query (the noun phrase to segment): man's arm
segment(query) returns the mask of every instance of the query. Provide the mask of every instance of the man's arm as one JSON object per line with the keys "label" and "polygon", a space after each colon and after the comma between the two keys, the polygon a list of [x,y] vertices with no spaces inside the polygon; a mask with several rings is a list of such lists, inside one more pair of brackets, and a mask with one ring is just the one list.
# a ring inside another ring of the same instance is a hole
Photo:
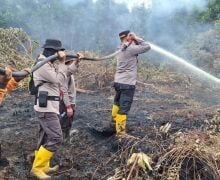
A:
{"label": "man's arm", "polygon": [[76,88],[74,76],[72,74],[71,79],[72,85],[71,94],[68,95],[72,98],[70,99],[72,99],[71,104],[76,104]]}
{"label": "man's arm", "polygon": [[5,95],[6,95],[7,91],[6,89],[0,89],[0,105],[2,103]]}
{"label": "man's arm", "polygon": [[70,100],[68,93],[68,83],[66,79],[65,82],[64,82],[60,85],[60,89],[62,96],[63,100],[66,110],[68,118],[71,118],[73,115],[73,111]]}
{"label": "man's arm", "polygon": [[[5,75],[0,75],[0,104],[1,104],[3,100],[5,95],[6,95],[7,91],[8,91],[7,88],[9,88],[9,91],[11,87],[11,89],[12,91],[13,87],[12,85],[14,84],[11,82],[10,83],[11,80],[12,78],[13,80],[12,76],[12,72],[10,68],[6,67],[5,70]],[[8,87],[9,81],[11,86],[10,88],[9,85]]]}
{"label": "man's arm", "polygon": [[64,103],[66,107],[67,107],[71,105],[70,100],[68,94],[68,85],[67,78],[63,78],[62,80],[61,78],[60,85],[60,90],[62,94]]}
{"label": "man's arm", "polygon": [[131,32],[128,36],[128,38],[136,44],[136,45],[129,46],[128,51],[129,51],[131,55],[136,55],[144,53],[148,51],[149,49],[150,51],[150,45],[141,38],[136,35],[135,33]]}
{"label": "man's arm", "polygon": [[78,58],[76,59],[78,60],[74,61],[71,65],[68,65],[68,70],[67,71],[72,74],[77,71],[77,70],[79,66],[79,64],[84,57],[84,54],[80,53],[77,53]]}
{"label": "man's arm", "polygon": [[[58,80],[59,80],[60,90],[62,94],[63,100],[66,107],[66,110],[68,118],[71,118],[73,115],[73,110],[71,106],[70,100],[68,94],[68,88],[67,75],[68,69],[66,65],[62,63],[63,64],[59,64],[58,71],[58,72],[63,75],[61,76],[60,76]],[[73,68],[75,68],[74,66]]]}
{"label": "man's arm", "polygon": [[45,81],[54,84],[61,84],[59,83],[64,81],[63,80],[65,77],[67,73],[67,69],[68,70],[64,62],[65,60],[65,56],[66,56],[64,52],[60,51],[58,53],[59,64],[58,67],[58,72],[55,71],[55,69],[51,63],[49,62],[44,65],[40,68],[34,72],[34,77],[36,81]]}
{"label": "man's arm", "polygon": [[9,92],[10,92],[17,88],[19,83],[12,77],[7,84],[6,88],[8,93]]}
{"label": "man's arm", "polygon": [[131,55],[136,55],[144,53],[150,50],[151,48],[149,44],[142,39],[141,38],[137,38],[139,39],[136,39],[136,41],[138,44],[139,45],[134,45],[129,47],[128,50],[129,51]]}

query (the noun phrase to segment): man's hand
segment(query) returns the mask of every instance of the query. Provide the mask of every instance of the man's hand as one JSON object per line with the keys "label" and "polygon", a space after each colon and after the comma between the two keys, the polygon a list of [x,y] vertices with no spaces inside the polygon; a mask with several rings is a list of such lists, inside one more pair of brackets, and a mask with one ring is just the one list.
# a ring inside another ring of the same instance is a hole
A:
{"label": "man's hand", "polygon": [[132,32],[128,34],[128,40],[129,42],[132,41],[137,45],[139,44],[137,39],[139,39],[139,37],[133,32]]}
{"label": "man's hand", "polygon": [[85,57],[83,53],[77,53],[78,58],[77,59],[75,62],[75,65],[78,66],[82,59]]}
{"label": "man's hand", "polygon": [[25,71],[29,74],[31,74],[31,68],[26,68],[22,70]]}
{"label": "man's hand", "polygon": [[130,32],[128,35],[128,39],[135,41],[137,39],[137,35],[133,32]]}
{"label": "man's hand", "polygon": [[8,81],[12,78],[12,71],[9,67],[5,67],[5,80]]}
{"label": "man's hand", "polygon": [[58,53],[58,58],[61,63],[63,63],[65,61],[66,57],[66,53],[63,51],[58,51],[57,55]]}
{"label": "man's hand", "polygon": [[22,80],[30,74],[31,74],[31,69],[30,68],[26,68],[21,71],[26,71],[28,74],[26,76],[18,77],[14,77],[15,81],[18,82]]}
{"label": "man's hand", "polygon": [[0,75],[0,89],[5,89],[5,87],[6,87],[8,82],[12,77],[12,72],[10,68],[6,67],[5,70],[5,75]]}
{"label": "man's hand", "polygon": [[67,117],[70,118],[73,116],[73,110],[71,106],[71,105],[67,107]]}
{"label": "man's hand", "polygon": [[80,59],[80,60],[84,58],[85,57],[83,53],[77,53],[78,59]]}

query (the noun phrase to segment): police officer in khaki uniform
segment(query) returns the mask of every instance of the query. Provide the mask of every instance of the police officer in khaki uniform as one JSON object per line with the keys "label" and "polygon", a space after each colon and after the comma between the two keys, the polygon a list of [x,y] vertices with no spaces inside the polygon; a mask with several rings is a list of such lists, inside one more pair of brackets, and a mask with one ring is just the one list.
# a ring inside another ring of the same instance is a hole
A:
{"label": "police officer in khaki uniform", "polygon": [[[71,128],[73,119],[75,113],[76,103],[76,88],[74,76],[74,72],[68,72],[66,80],[61,87],[61,96],[60,111],[61,117],[60,119],[61,125],[63,132],[64,138],[66,138],[69,136],[69,132]],[[77,53],[78,57],[79,57],[78,59],[67,57],[65,61],[66,66],[71,66],[74,62],[78,69],[79,63],[84,56],[83,54],[79,53]],[[72,109],[73,110],[73,114],[69,114],[66,108],[64,107],[68,107]]]}
{"label": "police officer in khaki uniform", "polygon": [[[70,66],[65,66],[65,57],[64,49],[60,41],[55,39],[47,39],[43,47],[44,49],[43,53],[39,56],[39,60],[50,56],[58,53],[59,64],[58,65],[58,70],[55,69],[53,61],[47,63],[33,73],[33,77],[35,85],[39,87],[36,102],[34,108],[36,112],[37,118],[40,124],[39,137],[38,147],[35,153],[35,157],[32,168],[31,173],[41,179],[48,179],[52,178],[46,173],[58,170],[58,166],[50,168],[50,160],[55,152],[62,141],[62,132],[59,119],[59,110],[60,92],[60,88],[66,80],[68,72],[73,72],[76,68],[75,62]],[[73,114],[73,110],[67,107],[69,115]]]}
{"label": "police officer in khaki uniform", "polygon": [[114,104],[112,108],[112,118],[115,123],[116,131],[116,135],[121,135],[125,134],[127,115],[131,107],[135,90],[136,81],[137,73],[137,67],[138,61],[137,57],[139,54],[147,52],[150,48],[149,44],[146,43],[143,39],[139,37],[134,33],[128,30],[120,33],[119,32],[119,36],[121,41],[121,47],[119,47],[123,50],[117,55],[117,67],[114,82],[114,86],[116,94],[114,100]]}

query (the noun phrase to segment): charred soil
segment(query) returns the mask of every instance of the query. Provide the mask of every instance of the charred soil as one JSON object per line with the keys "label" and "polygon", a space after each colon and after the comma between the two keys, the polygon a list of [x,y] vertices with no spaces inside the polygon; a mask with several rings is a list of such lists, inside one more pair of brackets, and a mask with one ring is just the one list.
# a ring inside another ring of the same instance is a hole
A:
{"label": "charred soil", "polygon": [[[64,140],[63,144],[55,154],[52,160],[52,164],[59,164],[60,168],[58,172],[52,175],[52,179],[68,180],[69,179],[79,179],[83,180],[90,179],[106,179],[115,174],[115,169],[124,167],[122,175],[124,177],[128,176],[129,167],[125,164],[132,152],[143,152],[150,155],[153,160],[152,168],[156,165],[161,157],[175,146],[176,139],[173,134],[179,133],[196,132],[194,134],[205,134],[207,125],[204,120],[212,118],[219,107],[219,100],[214,96],[210,96],[210,92],[208,88],[202,88],[201,83],[197,86],[192,86],[193,82],[186,78],[175,77],[169,76],[171,80],[161,82],[159,79],[155,80],[149,80],[147,84],[139,82],[136,91],[133,104],[130,112],[127,124],[127,131],[130,137],[123,139],[115,137],[111,124],[111,107],[113,102],[114,90],[110,86],[96,90],[92,93],[78,93],[77,100],[77,108],[72,127],[70,137]],[[33,109],[34,99],[24,90],[18,90],[8,95],[0,109],[1,117],[0,134],[1,150],[0,173],[0,179],[35,179],[30,174],[32,156],[37,141],[38,123],[35,119],[35,114]],[[141,172],[138,176],[143,178],[162,179],[168,175],[164,173],[169,169],[159,167],[159,170],[145,173]],[[173,124],[167,133],[160,132],[159,128],[169,122]],[[186,172],[179,171],[179,179],[187,179]],[[193,161],[192,157],[187,157],[183,164],[184,167],[188,158],[188,162]],[[192,172],[187,173],[191,178],[196,177]],[[207,179],[204,173],[199,176],[202,179]],[[208,179],[215,179],[215,176],[210,176]],[[195,141],[203,136],[195,137]],[[201,168],[204,166],[200,163]]]}

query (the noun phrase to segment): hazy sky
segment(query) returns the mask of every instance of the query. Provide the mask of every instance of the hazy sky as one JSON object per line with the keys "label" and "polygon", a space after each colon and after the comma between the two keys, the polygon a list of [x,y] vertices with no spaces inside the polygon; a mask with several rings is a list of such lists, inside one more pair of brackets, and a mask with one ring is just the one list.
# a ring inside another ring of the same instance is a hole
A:
{"label": "hazy sky", "polygon": [[[207,0],[172,0],[158,0],[156,4],[156,6],[160,6],[155,8],[160,9],[161,9],[164,11],[169,11],[174,12],[172,11],[183,7],[186,9],[190,11],[193,7],[202,8],[206,7],[207,3]],[[114,3],[122,4],[126,5],[130,12],[131,12],[133,8],[137,7],[144,6],[147,8],[145,9],[151,8],[153,3],[153,0],[110,0],[112,1],[116,2]],[[94,3],[98,1],[99,0],[93,0]],[[159,5],[158,3],[159,1]]]}
{"label": "hazy sky", "polygon": [[[143,5],[147,8],[151,7],[152,3],[152,0],[112,0],[115,2],[121,4],[125,4],[129,10],[129,11],[133,11],[131,10],[135,7],[138,7]],[[93,0],[93,2],[99,1],[97,0]]]}
{"label": "hazy sky", "polygon": [[[153,8],[159,9],[163,12],[172,12],[179,9],[180,8],[184,8],[190,11],[195,7],[199,8],[203,8],[206,7],[207,3],[208,0],[159,0],[155,1],[151,0],[105,0],[108,1],[112,1],[119,4],[124,4],[129,10],[131,12],[133,8],[143,6],[147,7],[146,8],[146,9],[150,8],[153,6],[154,6]],[[79,2],[85,1],[83,0],[63,0],[64,2],[72,4],[76,4]],[[94,3],[98,1],[99,0],[92,0]]]}
{"label": "hazy sky", "polygon": [[132,8],[141,6],[143,5],[147,8],[151,7],[152,3],[152,0],[113,0],[117,3],[122,3],[126,4],[130,12],[131,10],[132,12]]}

